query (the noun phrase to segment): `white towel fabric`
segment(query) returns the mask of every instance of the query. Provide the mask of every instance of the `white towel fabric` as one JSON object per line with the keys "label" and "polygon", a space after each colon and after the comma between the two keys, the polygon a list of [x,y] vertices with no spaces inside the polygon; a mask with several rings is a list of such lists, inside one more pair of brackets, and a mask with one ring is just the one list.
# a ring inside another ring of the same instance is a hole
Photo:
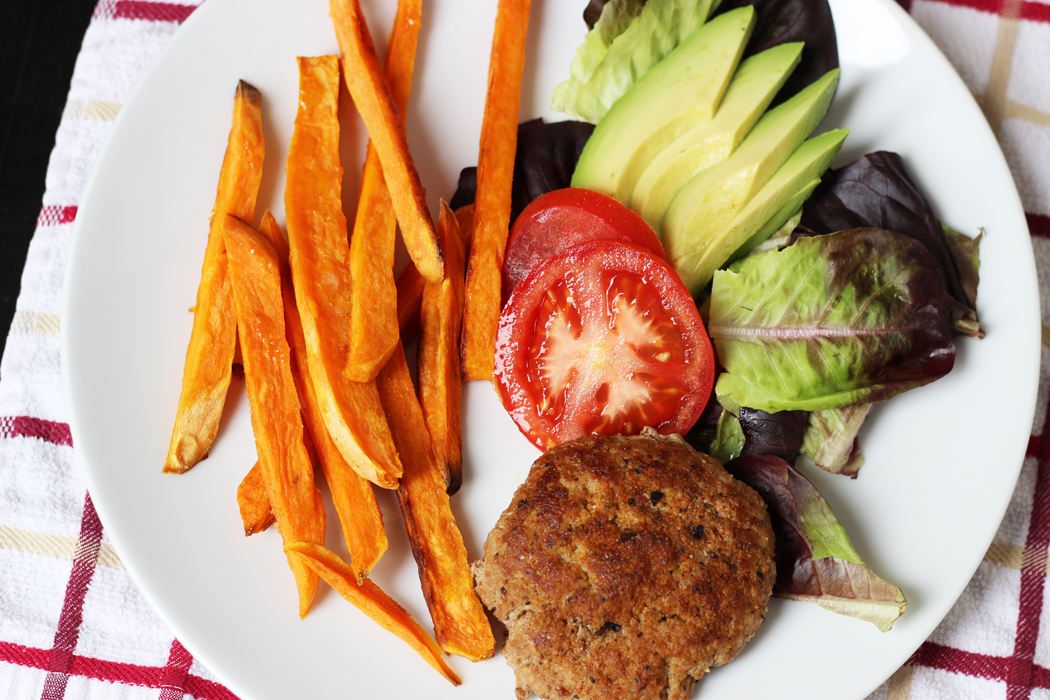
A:
{"label": "white towel fabric", "polygon": [[[75,463],[60,375],[59,334],[63,275],[73,219],[91,166],[112,120],[151,60],[200,0],[169,3],[138,0],[101,0],[84,39],[48,170],[42,210],[25,267],[17,309],[0,368],[0,698],[176,699],[185,697],[228,700],[236,697],[193,659],[143,597],[108,542]],[[1050,434],[1045,434],[1048,366],[1045,348],[1040,399],[1028,455],[1010,509],[980,568],[954,609],[912,659],[871,696],[875,700],[993,698],[1050,698],[1050,616],[1042,616],[1050,555]],[[900,0],[948,56],[980,103],[999,138],[1018,185],[1029,222],[1041,278],[1045,347],[1050,299],[1050,45],[1050,0]]]}

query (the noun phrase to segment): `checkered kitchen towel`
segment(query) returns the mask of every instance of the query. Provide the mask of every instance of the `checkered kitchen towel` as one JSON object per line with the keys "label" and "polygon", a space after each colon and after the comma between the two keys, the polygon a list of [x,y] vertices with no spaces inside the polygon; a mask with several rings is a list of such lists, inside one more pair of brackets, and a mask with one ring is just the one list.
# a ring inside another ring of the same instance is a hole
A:
{"label": "checkered kitchen towel", "polygon": [[[0,642],[0,699],[231,699],[235,697],[192,658],[142,596],[107,540],[75,464],[60,376],[59,335],[63,274],[72,225],[91,164],[115,115],[152,58],[199,2],[170,3],[135,0],[100,0],[84,40],[49,166],[43,205],[22,279],[22,290],[0,368]],[[1027,457],[1011,507],[979,570],[954,609],[912,659],[872,696],[872,700],[1000,698],[1050,698],[1050,612],[1043,612],[1050,565],[1050,435],[1046,423],[1050,356],[1044,351],[1040,398]],[[1026,210],[1041,279],[1045,349],[1050,344],[1050,0],[900,0],[948,56],[984,109],[1008,159]]]}

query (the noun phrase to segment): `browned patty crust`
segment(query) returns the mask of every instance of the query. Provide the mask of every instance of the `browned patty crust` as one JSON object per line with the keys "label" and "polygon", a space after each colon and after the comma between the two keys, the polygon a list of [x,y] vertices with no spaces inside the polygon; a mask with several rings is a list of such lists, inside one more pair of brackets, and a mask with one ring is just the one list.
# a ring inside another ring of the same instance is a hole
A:
{"label": "browned patty crust", "polygon": [[659,438],[652,434],[635,437],[586,437],[550,449],[534,463],[528,476],[486,540],[483,560],[475,565],[477,590],[484,604],[507,625],[509,635],[502,652],[516,674],[518,696],[524,698],[531,690],[544,699],[688,698],[697,679],[710,669],[732,660],[763,620],[775,578],[773,533],[763,500],[751,489],[728,474],[716,459],[697,452],[677,438]]}

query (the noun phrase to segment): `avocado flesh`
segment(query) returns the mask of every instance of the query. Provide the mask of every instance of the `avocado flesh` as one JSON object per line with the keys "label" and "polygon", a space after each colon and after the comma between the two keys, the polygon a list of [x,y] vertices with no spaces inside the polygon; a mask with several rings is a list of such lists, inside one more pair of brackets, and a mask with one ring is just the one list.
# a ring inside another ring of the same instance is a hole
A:
{"label": "avocado flesh", "polygon": [[585,80],[573,77],[557,86],[552,95],[552,108],[578,119],[597,124],[612,106],[627,90],[706,22],[717,3],[710,0],[648,0],[628,26],[605,47],[601,42],[593,41],[589,44],[586,39],[578,51],[603,52],[600,58],[585,56],[581,58],[578,70]]}
{"label": "avocado flesh", "polygon": [[767,237],[781,226],[795,212],[819,181],[820,177],[840,150],[848,130],[836,130],[816,136],[802,144],[755,195],[728,221],[710,236],[696,241],[696,245],[673,258],[673,265],[687,287],[694,295],[712,279],[714,272],[726,262],[742,245],[758,239],[756,232],[763,233]]}
{"label": "avocado flesh", "polygon": [[630,199],[630,207],[659,232],[667,208],[679,188],[702,170],[728,158],[752,129],[799,62],[803,43],[791,43],[777,46],[742,61],[731,81],[713,119],[693,126],[656,155],[646,166],[634,186]]}
{"label": "avocado flesh", "polygon": [[[661,226],[662,238],[669,262],[688,257],[697,260],[697,251],[720,248],[718,238],[725,235],[732,220],[788,159],[818,124],[826,112],[837,85],[840,70],[835,68],[785,102],[766,113],[729,158],[700,172],[681,188],[671,201]],[[722,257],[706,274],[706,280],[700,281],[694,273],[682,271],[694,266],[690,263],[681,268],[678,262],[672,262],[688,286],[694,293],[726,259]],[[763,226],[764,219],[726,250],[726,258],[741,243]]]}
{"label": "avocado flesh", "polygon": [[747,256],[751,252],[763,244],[782,228],[792,217],[801,212],[801,207],[821,181],[821,177],[815,177],[801,187],[788,201],[785,205],[772,216],[765,226],[740,245],[737,249],[729,258],[727,262],[732,262]]}
{"label": "avocado flesh", "polygon": [[635,183],[649,161],[681,134],[697,123],[712,120],[735,72],[754,25],[755,12],[750,5],[715,18],[699,29],[666,58],[648,72],[619,100],[599,123],[583,149],[571,182],[572,186],[589,188],[612,196],[625,204],[629,201]]}

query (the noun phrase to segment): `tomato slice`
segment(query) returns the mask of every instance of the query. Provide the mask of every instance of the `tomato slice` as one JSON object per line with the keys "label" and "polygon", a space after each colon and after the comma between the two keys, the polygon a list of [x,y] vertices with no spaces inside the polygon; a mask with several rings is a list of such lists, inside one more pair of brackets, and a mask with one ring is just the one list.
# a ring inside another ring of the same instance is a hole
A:
{"label": "tomato slice", "polygon": [[544,194],[529,204],[516,219],[509,233],[505,254],[502,281],[502,299],[505,304],[515,286],[541,261],[568,248],[590,241],[609,240],[635,244],[648,250],[661,259],[665,257],[662,246],[653,229],[637,214],[612,197],[596,191],[582,188],[565,188]]}
{"label": "tomato slice", "polygon": [[515,289],[501,314],[497,337],[495,379],[504,405],[522,432],[541,449],[588,434],[637,434],[647,425],[664,434],[688,432],[708,402],[714,380],[714,358],[711,343],[691,296],[669,265],[639,246],[609,241],[595,241],[570,248],[541,262]]}

